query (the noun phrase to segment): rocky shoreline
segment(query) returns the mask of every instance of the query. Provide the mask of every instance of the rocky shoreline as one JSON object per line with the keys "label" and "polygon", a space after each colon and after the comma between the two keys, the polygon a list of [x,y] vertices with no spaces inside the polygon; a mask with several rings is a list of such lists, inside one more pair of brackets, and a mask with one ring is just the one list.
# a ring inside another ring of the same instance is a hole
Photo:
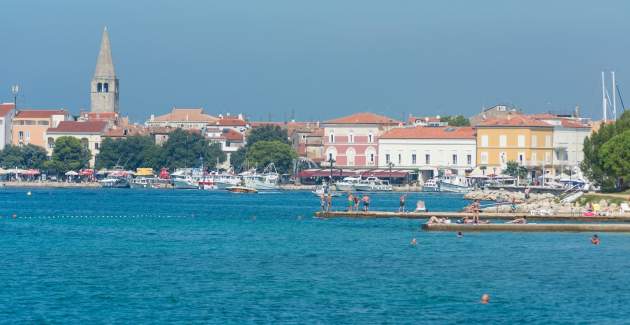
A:
{"label": "rocky shoreline", "polygon": [[530,193],[529,198],[526,200],[524,192],[516,192],[497,190],[475,190],[464,195],[465,199],[473,200],[492,201],[496,202],[496,205],[483,208],[484,212],[513,212],[512,202],[516,203],[516,212],[523,213],[545,214],[562,213],[580,213],[583,209],[578,202],[562,202],[560,198],[556,195],[548,193]]}

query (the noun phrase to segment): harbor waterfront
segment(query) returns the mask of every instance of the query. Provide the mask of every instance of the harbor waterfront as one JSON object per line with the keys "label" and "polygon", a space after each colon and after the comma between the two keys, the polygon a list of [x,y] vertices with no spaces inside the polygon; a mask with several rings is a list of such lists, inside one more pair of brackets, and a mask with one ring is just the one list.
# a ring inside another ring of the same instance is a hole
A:
{"label": "harbor waterfront", "polygon": [[[215,191],[187,191],[94,189],[4,188],[0,192],[0,246],[3,250],[0,298],[0,318],[17,323],[330,323],[574,323],[579,322],[624,323],[630,311],[627,272],[630,266],[628,234],[600,234],[601,245],[590,244],[590,233],[466,233],[459,239],[454,232],[422,232],[419,219],[375,219],[313,218],[313,211],[319,210],[319,200],[309,191],[273,191],[252,195]],[[409,193],[408,204],[422,199],[431,211],[459,211],[469,203],[460,193]],[[399,193],[372,193],[371,208],[383,211],[397,211]],[[346,197],[333,198],[333,208],[343,209]],[[491,298],[490,305],[479,304],[480,296],[487,293]],[[418,245],[409,245],[414,237]]]}

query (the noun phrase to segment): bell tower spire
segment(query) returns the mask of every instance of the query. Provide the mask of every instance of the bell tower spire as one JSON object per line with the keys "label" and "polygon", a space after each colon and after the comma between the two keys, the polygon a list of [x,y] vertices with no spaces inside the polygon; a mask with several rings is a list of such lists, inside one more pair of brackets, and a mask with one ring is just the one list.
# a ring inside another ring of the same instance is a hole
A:
{"label": "bell tower spire", "polygon": [[111,52],[111,48],[107,26],[103,31],[100,50],[98,56],[95,70],[93,78],[91,82],[91,112],[118,112],[119,107],[119,81],[116,76]]}

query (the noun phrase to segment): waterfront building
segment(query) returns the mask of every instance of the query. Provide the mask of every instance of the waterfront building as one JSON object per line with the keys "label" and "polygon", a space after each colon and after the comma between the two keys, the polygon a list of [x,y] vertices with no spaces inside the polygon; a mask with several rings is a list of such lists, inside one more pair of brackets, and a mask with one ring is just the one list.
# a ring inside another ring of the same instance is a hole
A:
{"label": "waterfront building", "polygon": [[149,127],[164,127],[200,130],[204,129],[207,125],[215,125],[219,118],[211,115],[205,114],[203,108],[176,108],[174,107],[170,113],[158,116],[151,115],[150,119],[145,124]]}
{"label": "waterfront building", "polygon": [[208,126],[210,126],[221,129],[221,130],[226,129],[230,129],[238,132],[244,134],[249,127],[247,122],[242,114],[240,114],[236,117],[233,117],[228,114],[224,116],[220,113],[218,120],[213,124]]}
{"label": "waterfront building", "polygon": [[377,167],[378,163],[378,140],[381,134],[395,127],[401,126],[402,122],[388,117],[370,113],[363,112],[327,121],[323,123],[324,133],[324,143],[325,161],[334,160],[336,166],[355,167]]}
{"label": "waterfront building", "polygon": [[313,123],[302,128],[296,129],[290,136],[292,145],[299,157],[307,158],[317,163],[321,163],[324,159],[324,149],[323,142],[324,128],[319,127],[319,123]]}
{"label": "waterfront building", "polygon": [[0,150],[4,149],[5,146],[12,143],[12,122],[16,112],[14,103],[4,103],[0,105]]}
{"label": "waterfront building", "polygon": [[245,145],[244,137],[243,133],[237,131],[231,128],[207,127],[205,136],[209,139],[211,143],[218,143],[221,145],[221,149],[226,155],[226,161],[219,167],[227,169],[231,166],[231,155],[239,149]]}
{"label": "waterfront building", "polygon": [[506,105],[496,105],[489,108],[484,108],[480,113],[469,118],[471,126],[475,126],[482,122],[486,120],[493,119],[501,119],[506,118],[509,116],[520,115],[522,114],[521,110],[515,107],[510,106]]}
{"label": "waterfront building", "polygon": [[530,171],[530,176],[533,178],[552,171],[553,155],[553,126],[545,122],[520,114],[508,115],[504,118],[496,118],[484,120],[476,126],[477,150],[477,164],[481,170],[480,174],[500,174],[506,166],[508,161],[515,161]]}
{"label": "waterfront building", "polygon": [[583,147],[584,141],[591,133],[591,127],[589,119],[562,116],[553,114],[546,113],[544,114],[538,114],[530,115],[530,117],[543,121],[553,126],[553,166],[556,173],[565,173],[570,175],[578,169],[580,164],[584,158]]}
{"label": "waterfront building", "polygon": [[54,109],[50,110],[38,109],[23,109],[18,111],[13,119],[12,128],[12,144],[18,146],[30,144],[46,148],[46,132],[48,128],[56,128],[60,122],[69,120],[70,116],[67,110],[63,109]]}
{"label": "waterfront building", "polygon": [[441,172],[464,176],[467,172],[471,172],[476,165],[476,138],[474,129],[470,127],[411,127],[407,128],[394,128],[381,135],[378,141],[378,166],[391,166],[397,169],[404,169],[419,170],[422,180],[426,180],[436,176]]}
{"label": "waterfront building", "polygon": [[94,167],[95,158],[99,151],[102,137],[106,132],[108,128],[107,122],[103,121],[87,121],[83,122],[75,121],[61,121],[56,127],[50,128],[46,131],[47,143],[46,148],[49,156],[52,155],[56,139],[63,136],[67,136],[74,137],[80,140],[82,144],[85,148],[89,149],[92,155],[90,162],[90,166]]}
{"label": "waterfront building", "polygon": [[408,119],[408,124],[411,125],[415,126],[432,127],[441,127],[448,126],[448,122],[444,121],[442,121],[439,115],[434,117],[415,117],[410,115]]}
{"label": "waterfront building", "polygon": [[101,45],[93,78],[91,82],[91,112],[103,113],[104,112],[117,113],[119,110],[119,80],[116,76],[112,58],[110,41],[108,32],[106,26],[102,35]]}

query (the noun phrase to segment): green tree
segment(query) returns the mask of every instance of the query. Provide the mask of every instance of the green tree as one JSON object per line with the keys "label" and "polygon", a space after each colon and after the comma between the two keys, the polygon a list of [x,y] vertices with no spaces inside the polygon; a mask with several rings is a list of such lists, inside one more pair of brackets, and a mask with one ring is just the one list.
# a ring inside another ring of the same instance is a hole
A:
{"label": "green tree", "polygon": [[289,144],[278,141],[258,141],[247,150],[246,158],[249,164],[257,166],[259,168],[263,168],[272,163],[274,164],[279,173],[286,173],[291,170],[292,162],[297,156],[296,152]]}
{"label": "green tree", "polygon": [[448,125],[457,127],[458,126],[470,126],[470,122],[468,118],[467,118],[462,115],[456,115],[452,116],[444,116],[440,118],[440,121],[444,122],[448,122]]}
{"label": "green tree", "polygon": [[602,170],[611,180],[615,179],[614,187],[618,189],[625,189],[630,181],[630,130],[627,130],[615,136],[602,145],[601,149],[599,152],[600,159],[603,163]]}
{"label": "green tree", "polygon": [[508,161],[506,165],[506,167],[503,171],[503,173],[509,175],[513,177],[518,177],[521,179],[523,179],[527,177],[527,169],[524,167],[519,165],[518,162],[514,161]]}
{"label": "green tree", "polygon": [[135,169],[141,167],[154,167],[154,164],[159,161],[160,149],[155,144],[152,137],[148,136],[141,136],[137,135],[121,139],[117,139],[105,138],[101,144],[100,152],[96,157],[96,168],[111,168],[115,166],[121,166],[126,169]]}
{"label": "green tree", "polygon": [[47,153],[45,149],[39,146],[29,144],[21,148],[23,160],[24,164],[23,163],[24,168],[29,168],[40,169],[44,168],[45,164],[48,160]]}
{"label": "green tree", "polygon": [[0,153],[0,159],[2,167],[7,168],[24,168],[24,161],[22,151],[20,147],[11,145],[6,145],[4,149]]}
{"label": "green tree", "polygon": [[247,151],[246,147],[241,147],[235,152],[231,154],[230,158],[230,162],[236,171],[240,171],[245,167],[244,165],[246,158]]}
{"label": "green tree", "polygon": [[210,168],[214,168],[218,162],[225,162],[226,156],[222,151],[219,143],[210,144],[208,140],[199,133],[185,131],[181,129],[177,129],[169,134],[169,138],[163,145],[160,151],[160,159],[156,160],[156,164],[173,169],[177,168],[192,167],[199,166],[201,157],[205,166]]}
{"label": "green tree", "polygon": [[251,147],[256,143],[260,141],[280,141],[278,142],[289,144],[288,135],[287,130],[280,127],[276,125],[266,125],[264,126],[255,128],[250,131],[247,137],[247,148]]}
{"label": "green tree", "polygon": [[584,158],[580,166],[581,169],[590,181],[599,186],[605,191],[610,191],[619,190],[618,186],[618,179],[619,175],[614,172],[610,164],[606,167],[605,155],[600,152],[606,143],[616,136],[630,129],[630,111],[626,111],[615,123],[602,125],[599,130],[595,132],[585,139],[583,148]]}
{"label": "green tree", "polygon": [[91,156],[90,150],[84,147],[79,139],[68,136],[62,136],[55,141],[53,153],[51,159],[44,165],[49,171],[61,174],[71,170],[77,170],[88,167]]}

